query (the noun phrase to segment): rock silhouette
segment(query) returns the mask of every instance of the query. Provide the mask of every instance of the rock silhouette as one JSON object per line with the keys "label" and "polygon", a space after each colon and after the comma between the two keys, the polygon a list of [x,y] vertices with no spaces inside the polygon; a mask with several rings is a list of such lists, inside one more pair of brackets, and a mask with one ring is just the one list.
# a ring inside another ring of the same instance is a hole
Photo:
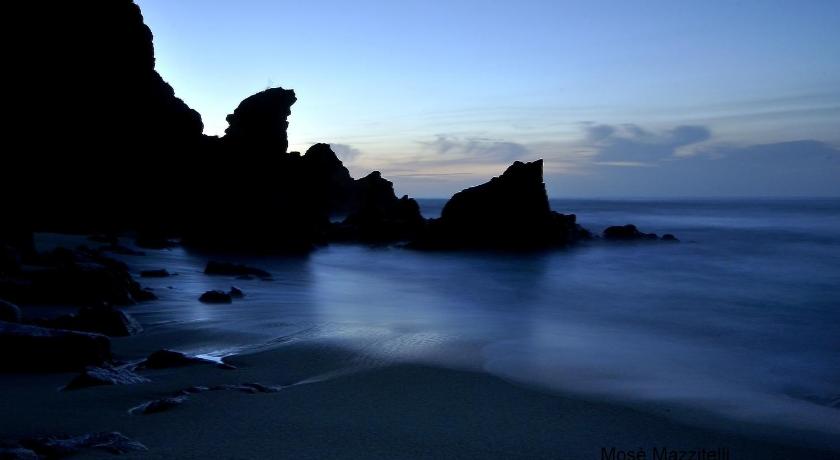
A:
{"label": "rock silhouette", "polygon": [[2,182],[3,196],[17,196],[10,204],[17,225],[34,229],[81,232],[138,227],[144,221],[164,222],[162,210],[159,217],[139,210],[144,202],[155,201],[173,192],[166,184],[150,192],[146,185],[150,178],[161,177],[171,165],[172,152],[190,156],[193,149],[204,141],[201,116],[175,96],[173,89],[156,72],[151,30],[144,24],[139,7],[129,0],[91,0],[83,2],[57,2],[47,5],[37,2],[16,2],[10,13],[16,22],[28,25],[19,29],[16,39],[28,45],[10,56],[15,69],[10,112],[15,114],[10,131],[13,144],[27,154],[3,155],[0,164],[2,171],[17,171]]}
{"label": "rock silhouette", "polygon": [[628,224],[623,226],[613,226],[609,227],[603,231],[603,238],[607,240],[620,241],[660,240],[662,241],[675,242],[679,241],[673,234],[665,234],[660,239],[656,233],[645,233],[640,231],[635,225]]}
{"label": "rock silhouette", "polygon": [[13,323],[0,322],[0,371],[34,371],[38,372],[78,370],[89,365],[100,365],[111,358],[110,341],[105,335],[54,329]]}
{"label": "rock silhouette", "polygon": [[[573,216],[551,212],[542,178],[542,162],[516,163],[488,183],[458,192],[447,204],[440,219],[425,222],[414,199],[395,197],[393,185],[377,172],[355,181],[327,143],[313,145],[304,155],[288,151],[288,118],[297,99],[293,89],[269,88],[244,98],[227,117],[228,126],[223,137],[205,136],[200,115],[180,99],[156,71],[152,31],[145,25],[139,7],[130,0],[92,0],[84,2],[59,2],[46,7],[36,2],[16,2],[12,14],[29,25],[18,39],[29,43],[27,53],[12,53],[16,89],[10,99],[12,118],[10,145],[21,145],[20,153],[0,156],[0,168],[17,172],[0,183],[0,192],[12,198],[4,216],[9,223],[0,232],[0,274],[20,271],[22,259],[32,256],[31,231],[51,231],[103,235],[113,252],[133,251],[115,244],[115,234],[134,232],[137,245],[153,249],[167,248],[177,237],[188,248],[304,254],[332,240],[371,242],[412,241],[415,248],[533,250],[570,244],[588,236]],[[347,215],[340,225],[331,225],[330,216]],[[51,78],[61,78],[62,85],[52,84]],[[147,290],[136,295],[151,297]]]}
{"label": "rock silhouette", "polygon": [[84,248],[73,250],[59,248],[50,252],[37,254],[31,257],[30,264],[7,276],[0,277],[0,296],[18,304],[51,304],[94,305],[105,302],[117,305],[129,305],[141,301],[155,299],[154,294],[142,288],[132,277],[123,263],[102,255],[101,253]]}
{"label": "rock silhouette", "polygon": [[52,328],[79,331],[92,332],[106,335],[112,337],[124,337],[138,334],[143,331],[142,327],[132,316],[125,312],[114,308],[109,305],[103,305],[92,307],[83,307],[75,314],[65,315],[51,319],[33,321],[39,325]]}
{"label": "rock silhouette", "polygon": [[118,368],[107,366],[100,367],[92,366],[87,368],[64,387],[64,390],[72,390],[96,386],[113,385],[124,385],[144,383],[150,382],[150,380],[135,373],[131,370],[127,368]]}
{"label": "rock silhouette", "polygon": [[422,216],[417,202],[407,196],[398,199],[394,191],[393,184],[382,177],[380,171],[374,171],[367,176],[354,182],[354,195],[351,212],[340,225],[333,226],[333,239],[369,242],[387,242],[403,240],[408,240],[418,235],[425,224],[425,220]]}
{"label": "rock silhouette", "polygon": [[431,220],[426,230],[413,244],[414,248],[429,249],[478,249],[533,250],[569,244],[586,237],[588,233],[576,224],[575,215],[564,215],[551,211],[543,180],[543,163],[541,159],[530,163],[515,162],[501,175],[484,184],[466,189],[454,195],[444,206],[440,218]]}
{"label": "rock silhouette", "polygon": [[281,88],[270,88],[244,99],[234,111],[226,117],[229,127],[225,130],[224,143],[252,153],[278,154],[287,152],[288,148],[287,130],[288,126],[287,117],[291,115],[291,107],[297,100],[294,91]]}

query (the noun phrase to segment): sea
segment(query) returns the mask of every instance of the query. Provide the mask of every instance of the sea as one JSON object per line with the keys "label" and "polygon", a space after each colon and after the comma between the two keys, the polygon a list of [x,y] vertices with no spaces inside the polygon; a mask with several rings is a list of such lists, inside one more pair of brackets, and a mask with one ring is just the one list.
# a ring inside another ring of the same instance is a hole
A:
{"label": "sea", "polygon": [[[580,224],[596,233],[611,225],[636,224],[643,232],[673,233],[681,242],[614,243],[595,240],[571,248],[525,254],[474,252],[421,252],[399,247],[333,244],[304,257],[207,255],[177,248],[121,258],[135,271],[163,268],[178,274],[172,278],[140,280],[155,290],[161,300],[131,307],[130,312],[145,325],[148,334],[180,338],[175,348],[213,358],[304,342],[347,347],[365,357],[359,364],[369,366],[414,362],[487,372],[516,383],[564,393],[617,400],[769,426],[773,426],[840,436],[840,199],[644,199],[635,200],[551,200],[554,211],[576,214]],[[245,280],[203,275],[202,270],[210,258],[232,260],[271,271],[273,280]],[[233,284],[244,290],[246,297],[229,305],[206,305],[196,299],[207,289],[227,289]],[[445,200],[418,200],[425,217],[438,217]]]}

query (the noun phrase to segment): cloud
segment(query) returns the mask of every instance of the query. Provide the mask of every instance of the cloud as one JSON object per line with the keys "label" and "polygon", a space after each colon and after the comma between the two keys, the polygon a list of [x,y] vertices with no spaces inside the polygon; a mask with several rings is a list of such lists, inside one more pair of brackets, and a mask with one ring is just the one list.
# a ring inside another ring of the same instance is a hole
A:
{"label": "cloud", "polygon": [[711,131],[705,126],[684,125],[659,132],[654,132],[633,124],[616,125],[598,124],[587,124],[584,129],[584,138],[583,143],[594,150],[593,161],[608,165],[629,165],[636,166],[675,157],[679,149],[707,141],[712,137]]}
{"label": "cloud", "polygon": [[341,144],[333,143],[329,145],[333,151],[343,163],[351,163],[357,159],[358,157],[362,155],[361,151],[346,144]]}
{"label": "cloud", "polygon": [[424,149],[442,157],[444,161],[457,159],[471,161],[484,162],[513,161],[527,156],[532,153],[528,147],[519,143],[479,137],[462,138],[445,135],[437,135],[435,141],[425,142],[420,142]]}
{"label": "cloud", "polygon": [[[597,151],[590,164],[581,165],[588,173],[582,176],[556,175],[547,180],[552,196],[642,196],[655,197],[678,196],[840,196],[840,149],[830,144],[815,140],[801,140],[762,144],[740,145],[707,143],[698,145],[690,155],[674,155],[678,146],[693,145],[709,138],[703,130],[687,130],[678,128],[659,133],[653,133],[639,128],[639,135],[628,135],[626,130],[618,130],[599,138],[607,142],[594,141],[590,129],[585,130],[585,142],[594,143]],[[654,146],[658,159],[647,150],[646,162],[635,163],[627,159],[638,153],[641,145]],[[618,145],[630,147],[629,153],[618,151]],[[600,128],[596,134],[607,133],[608,129]],[[625,160],[601,160],[606,157]]]}

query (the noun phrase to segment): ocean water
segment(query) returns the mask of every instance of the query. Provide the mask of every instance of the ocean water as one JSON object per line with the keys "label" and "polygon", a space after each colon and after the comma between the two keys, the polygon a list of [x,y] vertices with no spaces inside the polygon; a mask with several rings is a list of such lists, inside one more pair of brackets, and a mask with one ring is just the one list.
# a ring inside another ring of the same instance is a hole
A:
{"label": "ocean water", "polygon": [[[148,252],[146,257],[123,257],[134,269],[165,268],[179,275],[168,279],[142,281],[156,290],[162,300],[133,307],[131,312],[147,325],[147,334],[182,337],[177,346],[183,350],[215,356],[306,341],[350,346],[366,357],[366,364],[412,361],[483,370],[510,380],[546,388],[617,399],[695,408],[728,418],[840,435],[840,199],[796,200],[692,200],[650,201],[552,200],[554,210],[577,213],[579,223],[597,232],[609,225],[634,223],[646,232],[673,233],[681,239],[681,244],[592,242],[571,249],[524,255],[476,253],[426,253],[397,248],[334,244],[303,258],[231,258],[272,271],[274,281],[240,280],[202,275],[201,270],[211,256],[178,249]],[[231,305],[203,305],[196,300],[204,290],[228,288],[233,283],[248,295]],[[420,200],[425,216],[439,215],[443,200]],[[193,337],[182,331],[203,331]]]}

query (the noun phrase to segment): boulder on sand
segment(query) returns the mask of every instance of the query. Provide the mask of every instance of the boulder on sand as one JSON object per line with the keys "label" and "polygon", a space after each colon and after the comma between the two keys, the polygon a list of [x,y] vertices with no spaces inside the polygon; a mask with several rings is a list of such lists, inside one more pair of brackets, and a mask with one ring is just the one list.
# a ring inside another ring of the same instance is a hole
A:
{"label": "boulder on sand", "polygon": [[116,309],[106,303],[100,306],[82,307],[76,314],[64,315],[56,318],[36,320],[37,325],[54,328],[98,333],[113,337],[124,337],[139,334],[144,328],[130,315],[122,310]]}
{"label": "boulder on sand", "polygon": [[171,350],[163,349],[154,352],[148,356],[146,360],[141,363],[141,367],[149,369],[163,369],[177,367],[181,367],[196,364],[211,363],[211,361],[196,357],[185,355],[187,354]]}
{"label": "boulder on sand", "polygon": [[110,359],[110,340],[106,336],[98,334],[54,329],[4,322],[0,322],[0,371],[31,371],[40,372],[77,370],[90,365],[100,365]]}
{"label": "boulder on sand", "polygon": [[106,367],[88,367],[79,375],[72,380],[69,384],[64,387],[64,390],[71,390],[95,386],[112,385],[121,385],[145,383],[150,382],[150,380],[135,373],[129,369],[125,368]]}
{"label": "boulder on sand", "polygon": [[231,295],[223,291],[217,290],[212,290],[206,292],[199,297],[199,301],[203,303],[218,304],[227,304],[232,303],[232,299]]}
{"label": "boulder on sand", "polygon": [[117,305],[130,305],[139,301],[155,299],[154,294],[144,289],[133,279],[124,263],[107,257],[96,251],[85,248],[74,250],[59,248],[51,252],[39,254],[35,262],[24,267],[16,274],[0,278],[0,296],[19,304],[57,304],[88,305],[106,302]]}

